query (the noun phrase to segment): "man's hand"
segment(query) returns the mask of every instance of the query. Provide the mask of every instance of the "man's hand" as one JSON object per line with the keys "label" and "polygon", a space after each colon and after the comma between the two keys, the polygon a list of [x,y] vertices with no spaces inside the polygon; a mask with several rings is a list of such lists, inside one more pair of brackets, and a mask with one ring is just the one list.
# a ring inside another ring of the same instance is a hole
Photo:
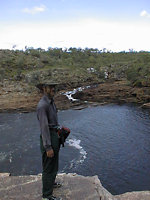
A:
{"label": "man's hand", "polygon": [[54,152],[53,149],[50,150],[45,153],[47,153],[47,157],[52,158],[54,156]]}

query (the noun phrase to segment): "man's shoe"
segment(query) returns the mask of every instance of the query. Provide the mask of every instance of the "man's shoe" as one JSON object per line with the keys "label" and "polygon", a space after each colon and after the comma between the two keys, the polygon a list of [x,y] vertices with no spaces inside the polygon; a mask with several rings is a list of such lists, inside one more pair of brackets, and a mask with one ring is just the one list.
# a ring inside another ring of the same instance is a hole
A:
{"label": "man's shoe", "polygon": [[57,182],[55,182],[53,186],[53,188],[59,188],[63,185],[61,183]]}

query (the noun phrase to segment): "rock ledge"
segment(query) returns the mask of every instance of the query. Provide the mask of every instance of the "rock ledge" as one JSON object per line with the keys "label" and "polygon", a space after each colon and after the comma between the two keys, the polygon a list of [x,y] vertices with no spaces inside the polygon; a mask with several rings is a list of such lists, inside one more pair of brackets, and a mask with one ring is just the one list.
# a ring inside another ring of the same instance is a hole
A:
{"label": "rock ledge", "polygon": [[[80,200],[78,199],[85,200],[150,200],[150,191],[134,192],[126,193],[121,195],[117,195],[115,196],[108,192],[102,185],[100,181],[97,176],[89,177],[85,177],[80,175],[74,174],[69,174],[61,173],[63,174],[58,174],[57,179],[57,181],[59,181],[64,185],[60,188],[54,190],[54,195],[59,196],[63,198],[63,200]],[[21,200],[19,199],[28,200],[41,200],[41,189],[42,191],[41,175],[21,176],[9,176],[9,174],[3,176],[1,173],[0,180],[1,178],[0,185],[0,199],[3,200],[9,200],[7,199],[16,200]]]}

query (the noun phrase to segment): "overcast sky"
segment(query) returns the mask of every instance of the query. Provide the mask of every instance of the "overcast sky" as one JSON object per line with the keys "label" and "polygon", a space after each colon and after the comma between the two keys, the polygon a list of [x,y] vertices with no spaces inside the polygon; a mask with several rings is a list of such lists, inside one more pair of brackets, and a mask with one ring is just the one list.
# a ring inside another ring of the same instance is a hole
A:
{"label": "overcast sky", "polygon": [[127,51],[132,48],[137,51],[142,50],[150,51],[150,0],[123,0],[125,1],[117,0],[0,0],[0,49],[4,49],[6,48],[11,49],[15,44],[17,49],[24,49],[25,46],[37,48],[59,47],[66,48],[72,47],[91,48],[96,48],[101,49],[106,48],[113,51],[121,51],[125,50]]}

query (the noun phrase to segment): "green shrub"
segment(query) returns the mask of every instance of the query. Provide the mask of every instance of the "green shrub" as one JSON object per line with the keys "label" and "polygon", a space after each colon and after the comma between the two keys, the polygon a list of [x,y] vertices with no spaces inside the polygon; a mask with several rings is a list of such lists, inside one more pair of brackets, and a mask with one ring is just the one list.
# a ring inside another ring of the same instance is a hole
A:
{"label": "green shrub", "polygon": [[23,73],[26,74],[26,73],[34,71],[38,69],[44,70],[48,68],[60,69],[60,68],[69,70],[70,73],[74,74],[78,72],[83,72],[85,77],[89,74],[86,68],[91,68],[91,67],[95,69],[97,73],[94,74],[95,77],[100,78],[105,78],[105,73],[109,73],[109,78],[125,78],[129,81],[134,85],[140,87],[150,83],[150,53],[147,52],[131,53],[122,52],[118,53],[103,53],[99,49],[87,48],[83,49],[79,48],[73,48],[62,50],[62,48],[50,48],[46,51],[40,48],[36,49],[32,48],[33,47],[27,48],[27,46],[25,51],[13,50],[0,50],[0,69],[5,69],[4,77],[14,76],[13,74]]}

